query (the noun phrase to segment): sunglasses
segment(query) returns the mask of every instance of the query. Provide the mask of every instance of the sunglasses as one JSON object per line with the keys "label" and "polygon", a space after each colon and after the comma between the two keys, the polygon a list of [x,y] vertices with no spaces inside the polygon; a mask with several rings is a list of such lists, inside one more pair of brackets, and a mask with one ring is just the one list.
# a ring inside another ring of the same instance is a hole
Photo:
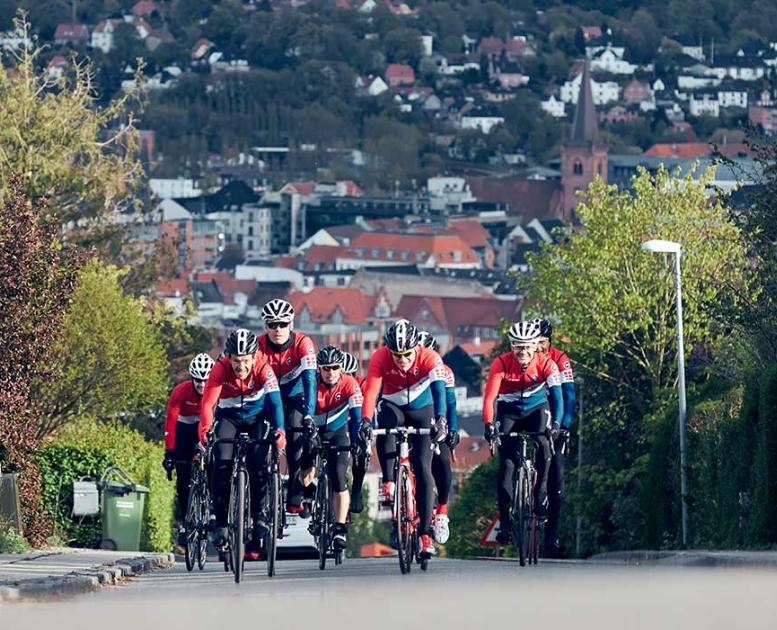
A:
{"label": "sunglasses", "polygon": [[202,384],[206,383],[207,379],[202,379],[194,378],[192,379],[195,384]]}
{"label": "sunglasses", "polygon": [[517,345],[512,345],[511,347],[518,352],[524,351],[527,352],[531,352],[535,349],[533,346]]}
{"label": "sunglasses", "polygon": [[267,328],[272,329],[277,329],[282,328],[280,329],[286,328],[290,326],[290,322],[285,322],[280,321],[276,322],[269,322],[266,324]]}
{"label": "sunglasses", "polygon": [[398,352],[391,350],[390,351],[393,356],[400,358],[402,358],[410,356],[416,350],[412,349],[411,349],[403,352]]}
{"label": "sunglasses", "polygon": [[341,369],[341,365],[323,365],[318,367],[320,368],[320,369],[328,372],[331,371],[336,371]]}

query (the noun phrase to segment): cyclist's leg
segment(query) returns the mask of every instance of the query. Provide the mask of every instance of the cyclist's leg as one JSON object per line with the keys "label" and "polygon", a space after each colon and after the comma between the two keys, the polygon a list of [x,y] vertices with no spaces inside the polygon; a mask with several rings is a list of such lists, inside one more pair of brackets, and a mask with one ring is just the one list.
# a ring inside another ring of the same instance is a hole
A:
{"label": "cyclist's leg", "polygon": [[451,458],[451,452],[450,447],[444,443],[439,445],[440,453],[433,453],[432,466],[432,472],[437,492],[437,501],[438,507],[447,506],[449,497],[452,479]]}
{"label": "cyclist's leg", "polygon": [[303,406],[301,397],[295,397],[284,402],[284,407],[287,437],[287,443],[286,454],[289,474],[287,498],[287,508],[294,508],[297,512],[301,504],[303,491],[299,476],[304,443],[304,438],[300,430],[302,425],[303,411]]}
{"label": "cyclist's leg", "polygon": [[[392,435],[390,436],[378,436],[376,443],[376,448],[381,468],[382,476],[384,482],[391,481],[395,481],[394,477],[395,473],[394,468],[396,459],[398,455],[396,437]],[[381,404],[381,408],[377,418],[378,427],[383,429],[394,428],[398,426],[404,426],[404,415],[400,409],[394,404],[384,400]]]}
{"label": "cyclist's leg", "polygon": [[178,422],[176,429],[175,440],[176,480],[177,508],[176,515],[179,522],[184,519],[188,503],[189,487],[191,476],[191,464],[198,439],[197,431],[198,427],[197,423],[189,424]]}
{"label": "cyclist's leg", "polygon": [[358,455],[354,452],[352,460],[352,478],[351,501],[350,511],[354,513],[359,513],[363,511],[363,504],[361,497],[363,482],[366,475],[367,457]]}
{"label": "cyclist's leg", "polygon": [[545,552],[547,556],[556,556],[558,551],[558,529],[560,518],[560,514],[563,504],[565,455],[561,451],[564,442],[563,438],[558,438],[555,443],[555,451],[552,457],[548,475],[548,519],[545,531]]}
{"label": "cyclist's leg", "polygon": [[[534,462],[537,474],[537,481],[534,498],[535,504],[535,513],[541,516],[547,515],[547,492],[548,472],[550,465],[550,444],[547,435],[540,435],[535,438],[537,448]],[[550,413],[548,405],[544,404],[533,410],[516,422],[515,426],[517,430],[532,432],[543,432],[549,427]]]}
{"label": "cyclist's leg", "polygon": [[[514,438],[503,437],[498,450],[499,456],[499,468],[497,478],[497,499],[501,528],[505,531],[509,531],[510,525],[510,510],[513,499],[514,483],[513,479],[515,471],[517,442]],[[509,432],[513,430],[514,418],[505,415],[502,405],[498,404],[496,418],[502,432]]]}
{"label": "cyclist's leg", "polygon": [[[266,496],[268,477],[267,461],[270,445],[262,443],[254,443],[249,446],[247,457],[247,462],[250,484],[250,496],[252,517],[254,521],[253,536],[255,540],[261,539],[265,534],[267,530],[266,518],[263,513],[266,500]],[[265,415],[261,415],[251,422],[249,429],[249,434],[252,439],[259,440],[265,440],[269,433],[269,423]]]}
{"label": "cyclist's leg", "polygon": [[216,442],[213,451],[214,472],[213,483],[213,501],[216,527],[226,527],[229,496],[229,487],[234,449],[234,444],[219,442],[219,440],[233,440],[237,434],[237,426],[232,420],[222,417],[216,426],[215,431]]}
{"label": "cyclist's leg", "polygon": [[[327,457],[327,470],[333,493],[333,504],[336,522],[343,524],[347,521],[349,502],[349,495],[346,474],[350,452],[346,450],[331,451]],[[347,426],[344,425],[336,430],[323,433],[324,439],[328,440],[339,449],[347,449],[350,445]]]}
{"label": "cyclist's leg", "polygon": [[[434,503],[434,478],[432,474],[432,460],[433,452],[431,448],[431,437],[427,435],[413,435],[411,456],[412,464],[416,480],[416,497],[420,522],[420,534],[432,535],[432,511]],[[405,410],[405,414],[408,425],[418,428],[430,428],[434,409],[430,405],[419,409]]]}

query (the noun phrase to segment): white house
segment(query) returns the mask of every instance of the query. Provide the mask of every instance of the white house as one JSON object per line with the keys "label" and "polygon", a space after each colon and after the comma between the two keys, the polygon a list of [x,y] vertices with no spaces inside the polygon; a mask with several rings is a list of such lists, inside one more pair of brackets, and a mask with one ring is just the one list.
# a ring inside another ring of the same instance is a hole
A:
{"label": "white house", "polygon": [[91,47],[101,49],[103,53],[108,53],[113,47],[113,40],[115,28],[121,21],[113,18],[106,20],[101,20],[94,28],[91,35]]}
{"label": "white house", "polygon": [[704,61],[704,54],[703,47],[701,42],[695,43],[688,42],[686,43],[681,43],[682,53],[696,59],[700,61]]}
{"label": "white house", "polygon": [[446,211],[452,213],[460,213],[464,203],[476,201],[476,199],[472,194],[469,186],[464,178],[458,177],[441,177],[428,177],[427,184],[427,189],[430,199],[430,210],[437,211]]}
{"label": "white house", "polygon": [[704,76],[688,73],[690,74],[685,74],[679,75],[677,81],[679,90],[692,90],[711,87],[716,87],[721,84],[722,79],[715,76]]}
{"label": "white house", "polygon": [[482,133],[487,134],[496,126],[504,123],[504,118],[500,116],[486,116],[474,114],[470,115],[466,115],[461,118],[460,129],[479,129]]}
{"label": "white house", "polygon": [[746,90],[740,88],[730,87],[723,87],[718,90],[717,95],[719,104],[721,108],[733,107],[746,109],[748,104],[748,94]]}
{"label": "white house", "polygon": [[150,178],[148,183],[153,194],[160,199],[183,198],[187,198],[198,197],[202,195],[202,191],[198,186],[198,181],[194,179],[181,177],[177,178]]}
{"label": "white house", "polygon": [[[621,89],[618,83],[610,81],[602,82],[598,82],[592,79],[591,83],[594,105],[602,105],[619,100]],[[565,82],[561,87],[560,92],[561,101],[565,103],[577,103],[582,77],[582,73],[576,76],[573,80]]]}
{"label": "white house", "polygon": [[1,33],[0,34],[0,48],[10,51],[17,50],[27,47],[31,44],[31,40],[27,37],[22,29],[18,28]]}
{"label": "white house", "polygon": [[303,273],[297,270],[280,267],[275,267],[268,263],[266,265],[248,264],[241,264],[236,266],[235,273],[235,278],[241,280],[246,279],[250,279],[262,282],[289,282],[293,284],[295,288],[299,289],[303,287],[305,283]]}
{"label": "white house", "polygon": [[433,43],[434,39],[433,35],[422,35],[420,38],[422,51],[424,56],[428,57],[432,56],[433,52]]}
{"label": "white house", "polygon": [[699,116],[706,115],[718,117],[720,113],[720,104],[716,93],[708,92],[698,92],[690,94],[689,103],[689,111],[692,116]]}
{"label": "white house", "polygon": [[375,77],[367,89],[368,94],[371,96],[378,96],[384,93],[389,89],[387,83],[380,77]]}
{"label": "white house", "polygon": [[243,233],[242,246],[247,261],[266,258],[270,256],[272,251],[272,212],[270,207],[256,204],[247,204],[242,207],[243,218],[242,227]]}
{"label": "white house", "polygon": [[617,48],[607,45],[604,49],[600,50],[592,56],[590,64],[592,69],[613,74],[621,74],[628,75],[633,74],[637,68],[637,64],[631,64],[623,59],[625,51],[622,47]]}
{"label": "white house", "polygon": [[565,103],[554,96],[556,95],[551,95],[549,98],[541,102],[540,106],[543,111],[556,118],[562,118],[566,117]]}

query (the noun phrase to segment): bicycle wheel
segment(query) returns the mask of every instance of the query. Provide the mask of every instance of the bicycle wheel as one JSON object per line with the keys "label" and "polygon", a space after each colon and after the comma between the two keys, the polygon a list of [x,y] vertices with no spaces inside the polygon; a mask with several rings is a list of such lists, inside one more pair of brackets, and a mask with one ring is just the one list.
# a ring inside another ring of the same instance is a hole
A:
{"label": "bicycle wheel", "polygon": [[513,541],[517,549],[520,566],[525,566],[527,561],[529,546],[529,519],[531,514],[530,495],[529,485],[525,470],[522,465],[518,471],[518,478],[514,489],[512,529]]}
{"label": "bicycle wheel", "polygon": [[280,472],[276,469],[271,473],[271,477],[268,483],[268,496],[266,500],[266,505],[268,512],[268,531],[265,537],[265,550],[267,565],[267,572],[269,577],[273,577],[276,573],[276,558],[278,534],[280,519],[280,512],[281,506],[280,502],[281,490]]}
{"label": "bicycle wheel", "polygon": [[200,478],[200,482],[198,485],[199,490],[198,495],[199,499],[198,504],[199,508],[198,515],[198,544],[197,563],[200,571],[204,570],[205,565],[207,561],[208,533],[208,528],[210,516],[209,509],[210,501],[206,477],[205,479],[204,473]]}
{"label": "bicycle wheel", "polygon": [[186,515],[183,523],[185,532],[184,553],[187,571],[191,572],[195,565],[198,548],[198,506],[197,487],[193,484],[190,490],[188,500]]}
{"label": "bicycle wheel", "polygon": [[397,474],[395,494],[395,507],[397,534],[398,552],[401,574],[410,573],[414,559],[413,538],[414,531],[410,510],[411,506],[410,487],[407,468],[400,465]]}
{"label": "bicycle wheel", "polygon": [[231,566],[236,584],[241,582],[244,567],[245,545],[245,516],[247,476],[247,471],[239,470],[233,477],[231,486],[228,525],[229,549],[231,556]]}
{"label": "bicycle wheel", "polygon": [[319,478],[316,495],[316,517],[318,521],[316,525],[318,533],[317,540],[317,544],[319,556],[319,567],[321,571],[325,569],[330,540],[330,502],[328,477],[324,471]]}

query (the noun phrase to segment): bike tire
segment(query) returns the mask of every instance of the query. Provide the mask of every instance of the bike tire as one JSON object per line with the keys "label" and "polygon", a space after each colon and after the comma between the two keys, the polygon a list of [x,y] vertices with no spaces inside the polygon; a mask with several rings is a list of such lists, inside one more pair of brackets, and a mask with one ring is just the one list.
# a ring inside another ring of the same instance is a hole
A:
{"label": "bike tire", "polygon": [[397,534],[398,552],[401,573],[406,574],[410,572],[414,558],[413,539],[413,529],[412,516],[410,512],[410,486],[407,469],[403,466],[399,466],[395,487],[395,507]]}
{"label": "bike tire", "polygon": [[205,472],[201,473],[200,481],[198,485],[199,490],[198,494],[199,500],[198,547],[197,560],[198,570],[203,571],[207,562],[208,536],[208,529],[210,513],[209,508],[210,500]]}
{"label": "bike tire", "polygon": [[196,562],[198,544],[198,509],[197,484],[193,483],[190,488],[186,512],[183,524],[185,532],[184,551],[185,565],[188,572],[192,571]]}
{"label": "bike tire", "polygon": [[279,469],[271,472],[271,477],[268,484],[268,491],[269,495],[266,502],[269,517],[268,522],[268,531],[265,537],[265,549],[268,577],[273,577],[276,573],[276,564],[277,546],[280,518],[280,511],[281,507],[280,500],[281,490]]}
{"label": "bike tire", "polygon": [[229,535],[229,549],[231,556],[231,566],[236,584],[240,583],[243,576],[245,552],[245,534],[246,520],[245,515],[247,480],[247,471],[240,470],[233,477],[230,495],[230,505],[228,529]]}
{"label": "bike tire", "polygon": [[517,551],[520,566],[525,566],[528,558],[529,534],[528,528],[531,505],[526,501],[530,498],[530,493],[525,469],[522,465],[518,471],[518,477],[514,491],[513,508],[513,541]]}
{"label": "bike tire", "polygon": [[330,503],[328,478],[325,472],[319,477],[316,495],[317,508],[316,512],[318,532],[317,543],[319,558],[319,570],[325,570],[330,541]]}

